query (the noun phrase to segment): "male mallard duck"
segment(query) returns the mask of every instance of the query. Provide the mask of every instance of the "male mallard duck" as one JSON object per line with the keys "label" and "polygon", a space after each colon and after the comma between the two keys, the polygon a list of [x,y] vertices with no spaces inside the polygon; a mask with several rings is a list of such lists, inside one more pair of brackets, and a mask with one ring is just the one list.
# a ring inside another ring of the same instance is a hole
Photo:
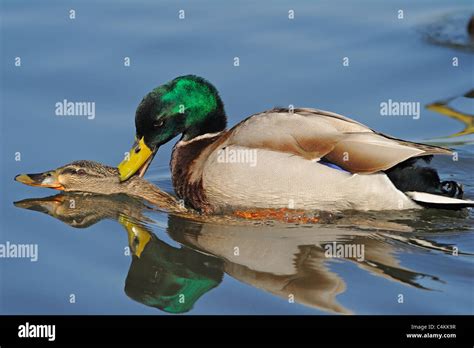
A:
{"label": "male mallard duck", "polygon": [[136,173],[143,175],[160,146],[182,133],[181,138],[174,147],[170,164],[173,184],[177,195],[194,208],[206,213],[225,211],[229,209],[278,208],[284,207],[299,209],[332,211],[349,209],[368,210],[417,209],[424,205],[453,208],[473,206],[474,202],[462,199],[462,187],[453,181],[441,181],[435,169],[420,166],[416,163],[419,157],[428,161],[433,155],[453,153],[448,149],[401,140],[379,133],[356,121],[335,113],[314,109],[273,109],[250,116],[229,130],[226,130],[226,114],[217,90],[211,83],[198,76],[190,75],[177,78],[155,89],[145,96],[136,110],[136,141],[128,157],[119,166],[120,180],[126,180]]}

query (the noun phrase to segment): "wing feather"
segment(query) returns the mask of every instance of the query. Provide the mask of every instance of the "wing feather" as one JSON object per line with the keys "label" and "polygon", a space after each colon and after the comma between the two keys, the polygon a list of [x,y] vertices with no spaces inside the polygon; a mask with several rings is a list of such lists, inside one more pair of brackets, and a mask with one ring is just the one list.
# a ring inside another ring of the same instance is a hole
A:
{"label": "wing feather", "polygon": [[273,109],[250,117],[238,124],[229,131],[226,139],[221,145],[236,145],[251,148],[258,148],[289,153],[311,160],[326,159],[353,173],[372,173],[390,168],[410,158],[438,154],[452,154],[451,150],[440,147],[416,143],[395,138],[376,132],[364,125],[347,117],[330,112],[314,109],[295,109],[293,113],[286,109]]}

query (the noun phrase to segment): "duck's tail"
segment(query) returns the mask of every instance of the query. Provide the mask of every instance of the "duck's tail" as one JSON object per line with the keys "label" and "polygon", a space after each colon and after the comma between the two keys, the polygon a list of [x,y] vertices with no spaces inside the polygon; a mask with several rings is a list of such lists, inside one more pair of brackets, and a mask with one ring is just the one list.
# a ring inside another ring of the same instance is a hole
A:
{"label": "duck's tail", "polygon": [[424,207],[431,208],[445,209],[456,210],[469,207],[474,207],[474,201],[470,200],[455,198],[434,194],[423,192],[410,191],[404,193],[418,204]]}
{"label": "duck's tail", "polygon": [[[419,165],[421,159],[410,159],[386,171],[386,173],[394,185],[414,201],[420,205],[431,208],[450,209],[460,209],[468,207],[474,207],[474,201],[463,199],[463,186],[455,181],[441,181],[437,172],[434,168],[426,166]],[[422,158],[426,162],[431,161],[431,157]]]}

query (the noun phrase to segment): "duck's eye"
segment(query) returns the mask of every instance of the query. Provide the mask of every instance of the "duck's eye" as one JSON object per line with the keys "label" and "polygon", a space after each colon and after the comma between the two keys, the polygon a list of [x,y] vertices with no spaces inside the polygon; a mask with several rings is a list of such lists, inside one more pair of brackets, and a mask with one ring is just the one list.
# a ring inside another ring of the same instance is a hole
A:
{"label": "duck's eye", "polygon": [[79,175],[86,175],[86,171],[83,169],[78,169],[76,173]]}
{"label": "duck's eye", "polygon": [[75,169],[71,168],[67,168],[63,170],[62,174],[75,174],[78,172]]}
{"label": "duck's eye", "polygon": [[164,120],[158,120],[154,122],[153,125],[155,128],[159,128],[163,126],[164,124]]}

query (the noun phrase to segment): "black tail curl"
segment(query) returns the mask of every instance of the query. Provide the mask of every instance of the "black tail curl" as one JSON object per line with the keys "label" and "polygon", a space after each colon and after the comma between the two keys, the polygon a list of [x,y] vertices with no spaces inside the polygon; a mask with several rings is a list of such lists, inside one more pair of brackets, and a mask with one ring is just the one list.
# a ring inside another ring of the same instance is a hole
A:
{"label": "black tail curl", "polygon": [[403,162],[391,168],[385,172],[394,185],[401,191],[404,192],[412,191],[423,192],[461,199],[463,196],[463,186],[454,181],[441,181],[437,172],[434,168],[423,165],[423,161],[427,163],[431,161],[432,156],[425,156],[427,157],[413,158]]}

